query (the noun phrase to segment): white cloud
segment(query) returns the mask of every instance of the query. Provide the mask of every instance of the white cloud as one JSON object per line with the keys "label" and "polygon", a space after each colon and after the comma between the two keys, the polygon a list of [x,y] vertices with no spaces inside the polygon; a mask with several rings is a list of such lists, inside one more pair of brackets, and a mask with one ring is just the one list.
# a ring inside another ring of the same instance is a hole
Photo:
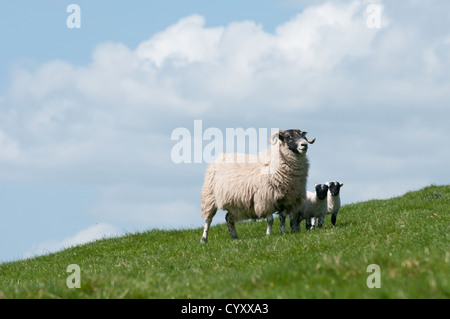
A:
{"label": "white cloud", "polygon": [[333,68],[345,58],[361,56],[365,56],[371,52],[371,45],[374,37],[378,31],[377,29],[371,29],[367,27],[363,3],[359,1],[355,1],[349,4],[337,4],[329,2],[320,6],[307,8],[294,19],[278,27],[276,31],[279,41],[280,48],[289,60],[294,62],[303,69],[318,71],[329,70]]}
{"label": "white cloud", "polygon": [[162,32],[156,34],[148,40],[143,42],[137,47],[136,52],[137,57],[142,60],[149,60],[158,68],[163,67],[165,63],[172,64],[176,67],[181,67],[196,62],[201,62],[210,61],[217,57],[218,49],[219,44],[224,31],[224,27],[208,28],[204,27],[205,21],[204,17],[197,15],[193,15],[182,19]]}
{"label": "white cloud", "polygon": [[4,134],[0,128],[0,162],[2,159],[7,160],[17,160],[19,157],[19,152],[17,142],[13,140],[9,137]]}
{"label": "white cloud", "polygon": [[[269,33],[255,21],[236,21],[224,26],[206,27],[204,17],[197,15],[186,17],[140,43],[135,49],[120,43],[104,43],[97,45],[89,65],[77,66],[65,61],[51,61],[32,69],[16,69],[1,102],[3,111],[0,115],[0,178],[13,177],[64,179],[93,184],[100,188],[100,198],[91,210],[93,214],[114,220],[128,220],[155,225],[192,225],[189,219],[197,213],[204,167],[193,165],[177,166],[171,162],[171,131],[180,126],[191,127],[195,118],[205,120],[204,126],[237,127],[297,127],[308,131],[319,140],[310,150],[312,183],[338,178],[347,185],[363,185],[363,181],[376,183],[368,192],[354,186],[349,201],[362,200],[370,196],[386,196],[386,190],[401,186],[406,190],[421,182],[449,182],[436,168],[445,163],[449,155],[446,141],[449,131],[447,123],[450,94],[450,49],[448,28],[430,29],[427,25],[439,11],[417,3],[377,2],[383,8],[381,29],[370,29],[366,25],[368,0],[309,3],[304,10]],[[156,189],[167,188],[168,192],[179,194],[182,187],[191,189],[188,196],[176,199],[151,196]],[[150,196],[131,197],[124,183]],[[423,9],[420,19],[407,13]]]}

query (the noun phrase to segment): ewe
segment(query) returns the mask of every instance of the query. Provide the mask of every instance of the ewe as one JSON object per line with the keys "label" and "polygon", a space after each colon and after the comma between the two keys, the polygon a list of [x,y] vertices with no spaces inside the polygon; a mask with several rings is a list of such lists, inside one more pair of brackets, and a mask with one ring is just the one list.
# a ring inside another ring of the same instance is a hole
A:
{"label": "ewe", "polygon": [[272,214],[277,211],[285,211],[289,214],[297,212],[306,197],[306,185],[309,167],[309,163],[306,155],[309,144],[314,144],[315,138],[311,141],[306,138],[307,133],[297,129],[284,130],[280,130],[272,135],[269,140],[271,145],[266,153],[260,153],[256,159],[249,161],[250,156],[244,154],[245,163],[236,163],[236,159],[243,154],[224,154],[220,156],[212,163],[207,168],[201,194],[202,217],[205,221],[204,229],[201,242],[206,242],[211,222],[218,209],[228,211],[225,218],[231,239],[238,238],[235,227],[235,221],[247,219],[267,218],[268,224],[267,232],[269,235],[273,221]]}

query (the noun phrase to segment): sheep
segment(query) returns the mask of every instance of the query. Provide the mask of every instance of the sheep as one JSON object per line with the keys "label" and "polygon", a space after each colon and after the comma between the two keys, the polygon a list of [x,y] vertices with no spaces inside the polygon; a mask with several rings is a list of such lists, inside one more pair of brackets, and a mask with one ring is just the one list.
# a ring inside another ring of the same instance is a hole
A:
{"label": "sheep", "polygon": [[302,220],[305,220],[305,225],[307,230],[315,226],[315,220],[319,220],[318,227],[322,227],[323,219],[321,223],[319,218],[323,218],[327,213],[327,201],[328,185],[324,184],[315,184],[315,192],[307,191],[306,195],[306,199],[303,204],[297,212],[292,216],[291,227],[291,232],[300,231],[300,224]]}
{"label": "sheep", "polygon": [[[327,186],[329,191],[327,197],[327,214],[331,214],[331,222],[334,227],[336,222],[336,221],[339,210],[341,205],[340,198],[340,189],[345,184],[335,181],[330,183],[326,183]],[[325,216],[323,216],[319,222],[319,223],[323,223]]]}
{"label": "sheep", "polygon": [[208,166],[205,174],[205,178],[201,193],[201,199],[202,217],[205,221],[201,242],[206,243],[210,224],[218,209],[227,211],[225,218],[231,239],[238,238],[235,227],[235,221],[252,218],[256,219],[267,218],[268,226],[266,233],[270,234],[273,221],[273,212],[285,210],[289,213],[297,211],[306,197],[306,186],[309,168],[309,163],[306,153],[308,149],[308,143],[313,144],[315,140],[310,141],[306,136],[307,132],[296,129],[280,130],[272,134],[269,140],[271,145],[266,153],[262,152],[258,155],[257,160],[250,163],[250,156],[243,155],[248,160],[243,163],[236,163],[236,158],[243,154],[223,154]]}

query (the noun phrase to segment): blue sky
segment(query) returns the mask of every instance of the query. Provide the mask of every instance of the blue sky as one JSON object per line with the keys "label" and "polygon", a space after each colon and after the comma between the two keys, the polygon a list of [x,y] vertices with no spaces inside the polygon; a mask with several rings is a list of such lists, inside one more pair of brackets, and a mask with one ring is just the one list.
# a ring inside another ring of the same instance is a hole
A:
{"label": "blue sky", "polygon": [[[193,14],[199,14],[206,17],[206,26],[224,25],[232,21],[251,20],[261,23],[267,31],[272,31],[280,23],[292,17],[301,9],[301,5],[286,1],[251,0],[245,1],[207,1],[203,0],[187,1],[175,1],[171,0],[162,2],[152,1],[134,0],[132,5],[119,1],[114,2],[105,0],[87,1],[77,1],[47,0],[43,1],[22,0],[3,3],[0,18],[2,49],[0,53],[1,69],[2,74],[7,74],[10,68],[18,63],[28,62],[32,65],[56,59],[62,59],[67,60],[76,65],[90,63],[92,51],[98,43],[109,41],[116,41],[121,42],[132,48],[151,35],[164,29],[181,18]],[[73,3],[78,4],[82,11],[82,28],[75,30],[66,27],[66,19],[69,15],[66,11],[67,6]],[[7,84],[7,75],[1,79],[3,85]]]}
{"label": "blue sky", "polygon": [[[308,150],[311,163],[309,190],[316,183],[337,180],[344,183],[342,198],[344,203],[395,196],[432,184],[449,184],[450,174],[443,170],[450,156],[448,119],[450,94],[450,3],[445,0],[413,1],[318,1],[296,0],[270,1],[133,1],[133,5],[107,1],[12,1],[0,4],[0,215],[0,262],[45,253],[98,238],[154,228],[201,227],[200,192],[206,164],[175,164],[170,156],[174,143],[170,134],[180,126],[194,132],[194,121],[201,120],[204,128],[216,128],[224,132],[229,128],[297,128],[308,131],[318,141]],[[73,2],[81,7],[81,29],[68,29],[66,7]],[[371,4],[380,9],[380,25],[376,28],[367,27]],[[223,221],[223,214],[218,213],[216,222]]]}
{"label": "blue sky", "polygon": [[[295,14],[298,8],[293,9],[291,4],[272,1],[162,1],[133,1],[132,5],[124,2],[99,0],[95,1],[33,1],[11,1],[2,3],[0,9],[0,41],[2,45],[0,52],[0,92],[8,90],[11,73],[17,68],[34,69],[49,61],[63,60],[77,66],[88,65],[92,59],[92,52],[98,44],[111,41],[120,42],[132,48],[155,33],[163,30],[183,17],[193,14],[201,14],[207,17],[206,25],[223,25],[232,21],[250,19],[264,23],[264,29],[272,30],[278,23]],[[0,227],[2,241],[12,244],[0,246],[0,262],[17,258],[32,252],[45,252],[47,248],[38,246],[42,243],[48,246],[49,252],[61,240],[101,222],[91,217],[87,211],[99,197],[99,189],[81,181],[53,178],[46,176],[33,179],[12,177],[0,180],[2,204],[1,211],[6,220]],[[69,29],[66,25],[66,18],[71,14],[66,12],[66,7],[73,2],[80,6],[82,27],[78,29]],[[110,232],[122,232],[146,229],[133,223],[122,223],[116,227],[112,227]]]}

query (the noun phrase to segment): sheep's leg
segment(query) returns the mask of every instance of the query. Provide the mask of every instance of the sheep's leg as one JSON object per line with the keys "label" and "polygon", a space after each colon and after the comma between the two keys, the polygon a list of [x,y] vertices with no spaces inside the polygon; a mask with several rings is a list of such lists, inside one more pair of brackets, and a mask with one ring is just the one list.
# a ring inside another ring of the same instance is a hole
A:
{"label": "sheep's leg", "polygon": [[280,229],[281,235],[284,235],[285,231],[286,212],[286,211],[282,210],[284,211],[279,212],[280,225]]}
{"label": "sheep's leg", "polygon": [[299,225],[300,223],[300,218],[299,214],[297,214],[291,213],[290,215],[289,213],[290,219],[290,225],[291,233],[293,233],[299,231],[300,231]]}
{"label": "sheep's leg", "polygon": [[318,219],[317,217],[313,217],[312,219],[311,217],[311,229],[315,229],[317,225],[317,219]]}
{"label": "sheep's leg", "polygon": [[225,217],[225,218],[230,236],[231,239],[237,239],[238,237],[236,232],[235,225],[234,216],[229,212],[228,211]]}
{"label": "sheep's leg", "polygon": [[313,226],[313,221],[312,219],[314,218],[306,218],[305,221],[305,228],[306,230],[310,230]]}
{"label": "sheep's leg", "polygon": [[300,216],[301,215],[297,215],[297,217],[295,221],[295,227],[296,231],[300,232],[300,224],[302,220]]}
{"label": "sheep's leg", "polygon": [[290,221],[291,233],[298,232],[300,232],[300,224],[301,222],[304,218],[304,211],[303,213],[300,209],[298,212],[292,213],[289,214],[290,218]]}
{"label": "sheep's leg", "polygon": [[273,215],[271,215],[267,217],[267,226],[266,235],[270,235],[272,230],[273,223],[274,219],[273,221]]}
{"label": "sheep's leg", "polygon": [[292,213],[289,217],[290,223],[290,227],[291,233],[297,232],[296,231],[296,221],[297,219]]}
{"label": "sheep's leg", "polygon": [[331,219],[332,225],[335,226],[336,221],[338,212],[334,213],[333,212]]}
{"label": "sheep's leg", "polygon": [[322,228],[324,221],[324,216],[320,216],[322,217],[318,217],[317,220],[317,226],[320,228]]}
{"label": "sheep's leg", "polygon": [[208,217],[205,222],[203,234],[201,239],[201,243],[206,243],[207,241],[207,237],[210,225],[212,221],[213,217],[211,216],[212,217]]}

